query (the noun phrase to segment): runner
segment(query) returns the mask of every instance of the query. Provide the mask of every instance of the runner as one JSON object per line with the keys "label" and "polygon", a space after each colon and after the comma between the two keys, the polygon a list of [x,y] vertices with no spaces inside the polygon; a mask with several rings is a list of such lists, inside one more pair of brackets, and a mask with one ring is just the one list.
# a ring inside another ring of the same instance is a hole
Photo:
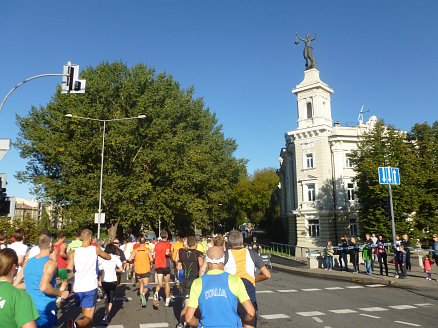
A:
{"label": "runner", "polygon": [[156,290],[154,294],[154,306],[158,307],[159,303],[159,292],[163,284],[163,279],[164,277],[165,289],[165,298],[166,296],[165,305],[166,307],[170,305],[170,285],[171,263],[171,245],[168,239],[168,235],[167,231],[163,229],[160,234],[161,240],[157,242],[154,249],[155,255],[155,267],[158,281],[157,282]]}
{"label": "runner", "polygon": [[75,269],[75,280],[73,289],[76,305],[81,307],[83,317],[75,322],[71,319],[70,323],[70,327],[89,327],[91,326],[97,299],[97,257],[99,256],[107,260],[111,259],[110,255],[102,251],[100,247],[91,246],[92,238],[92,231],[88,229],[84,229],[81,234],[82,246],[73,251],[69,254],[69,258],[67,266],[67,271],[72,273]]}
{"label": "runner", "polygon": [[[120,247],[124,253],[126,259],[129,259],[132,253],[133,249],[133,245],[131,237],[128,237],[125,241],[125,243]],[[127,273],[126,277],[128,281],[130,278],[130,273],[132,269],[132,262],[131,264],[128,260],[124,265],[124,269]]]}
{"label": "runner", "polygon": [[67,248],[67,252],[70,253],[70,252],[75,250],[81,246],[82,244],[81,238],[81,234],[79,231],[76,235],[76,236],[75,240],[71,241],[68,246]]}
{"label": "runner", "polygon": [[202,252],[198,251],[196,248],[197,241],[195,236],[190,236],[187,241],[188,249],[181,248],[176,255],[177,267],[178,270],[183,270],[184,274],[184,278],[181,285],[182,289],[182,295],[184,298],[183,308],[180,315],[180,322],[177,326],[177,328],[182,328],[186,326],[185,319],[185,315],[190,295],[190,289],[192,285],[194,280],[200,276],[200,269],[203,265],[203,256]]}
{"label": "runner", "polygon": [[[243,247],[243,236],[241,232],[234,230],[228,234],[228,240],[231,248],[227,251],[224,270],[229,273],[238,275],[242,280],[249,296],[257,313],[258,308],[256,298],[256,283],[271,278],[271,274],[265,265],[262,258],[252,249],[247,249]],[[252,320],[243,326],[247,328],[257,326],[257,314]],[[244,315],[243,309],[239,306],[239,314]],[[260,270],[260,273],[256,276],[255,274],[256,268]]]}
{"label": "runner", "polygon": [[[60,291],[65,291],[68,286],[67,263],[68,256],[66,250],[67,250],[67,246],[65,242],[65,234],[59,231],[57,240],[54,245],[54,249],[56,249],[57,253],[57,267],[58,269],[57,274],[61,282]],[[56,304],[59,308],[61,305],[61,299],[59,296],[56,301]]]}
{"label": "runner", "polygon": [[5,248],[0,250],[0,305],[0,322],[2,327],[15,328],[36,328],[36,325],[35,321],[39,316],[33,304],[32,298],[24,291],[14,287],[12,284],[14,276],[17,274],[18,268],[18,257],[15,251],[11,249]]}
{"label": "runner", "polygon": [[106,301],[105,314],[103,319],[103,323],[109,323],[110,319],[110,314],[112,307],[113,300],[118,282],[117,272],[121,272],[123,269],[123,265],[118,255],[116,255],[117,250],[117,246],[113,244],[108,244],[105,248],[105,252],[109,254],[111,258],[110,260],[107,260],[99,258],[99,269],[102,273],[101,281],[103,290],[106,296]]}
{"label": "runner", "polygon": [[39,317],[36,321],[37,326],[40,328],[49,328],[56,327],[57,323],[57,312],[56,297],[64,299],[68,297],[69,292],[56,289],[56,281],[57,263],[49,257],[52,248],[51,237],[44,234],[39,237],[38,245],[40,249],[40,253],[29,260],[23,270],[24,274],[24,279],[26,290],[32,298],[36,309],[39,313]]}
{"label": "runner", "polygon": [[149,289],[149,281],[151,273],[152,254],[149,249],[145,245],[145,238],[140,236],[139,241],[139,247],[134,250],[129,259],[129,261],[134,261],[134,268],[136,276],[139,282],[139,293],[141,305],[142,307],[146,307],[146,295]]}

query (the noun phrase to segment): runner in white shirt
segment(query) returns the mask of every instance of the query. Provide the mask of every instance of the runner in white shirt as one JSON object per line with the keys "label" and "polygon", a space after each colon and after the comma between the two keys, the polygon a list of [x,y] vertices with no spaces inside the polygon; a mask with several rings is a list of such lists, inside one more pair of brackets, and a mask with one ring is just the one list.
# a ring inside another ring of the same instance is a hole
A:
{"label": "runner in white shirt", "polygon": [[28,246],[24,244],[24,230],[20,228],[15,230],[14,235],[14,240],[16,241],[7,247],[13,249],[16,253],[18,257],[19,268],[19,272],[22,268],[22,264],[23,265],[26,254],[28,251]]}
{"label": "runner in white shirt", "polygon": [[[129,259],[133,250],[133,247],[134,243],[133,243],[131,238],[129,236],[125,241],[123,245],[120,246],[120,248],[124,253],[126,259]],[[129,261],[126,261],[124,265],[124,270],[129,273],[132,269],[132,263],[129,263]],[[129,280],[129,276],[127,273],[127,280]]]}
{"label": "runner in white shirt", "polygon": [[68,272],[74,272],[75,276],[75,280],[73,290],[76,305],[81,307],[83,317],[74,322],[70,320],[70,327],[90,327],[92,323],[97,297],[97,289],[98,285],[97,278],[97,258],[99,256],[107,260],[111,259],[110,255],[103,251],[100,247],[92,246],[92,231],[88,229],[84,229],[81,233],[82,246],[71,252],[69,256],[67,267]]}
{"label": "runner in white shirt", "polygon": [[113,244],[108,244],[105,248],[105,252],[109,254],[111,258],[110,260],[106,260],[99,258],[99,270],[102,271],[102,275],[101,279],[102,283],[102,287],[106,295],[106,304],[105,315],[103,319],[103,323],[108,323],[110,320],[110,314],[112,307],[113,299],[116,291],[117,283],[117,272],[121,272],[123,264],[122,263],[119,256],[116,255],[117,247]]}

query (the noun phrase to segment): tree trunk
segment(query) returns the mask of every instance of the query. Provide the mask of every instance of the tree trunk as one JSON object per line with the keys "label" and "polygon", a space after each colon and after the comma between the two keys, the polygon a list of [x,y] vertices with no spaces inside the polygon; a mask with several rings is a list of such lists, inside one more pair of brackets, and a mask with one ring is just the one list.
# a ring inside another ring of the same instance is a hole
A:
{"label": "tree trunk", "polygon": [[116,237],[117,230],[118,226],[118,222],[115,222],[115,223],[111,225],[108,229],[108,237],[110,241],[114,240]]}

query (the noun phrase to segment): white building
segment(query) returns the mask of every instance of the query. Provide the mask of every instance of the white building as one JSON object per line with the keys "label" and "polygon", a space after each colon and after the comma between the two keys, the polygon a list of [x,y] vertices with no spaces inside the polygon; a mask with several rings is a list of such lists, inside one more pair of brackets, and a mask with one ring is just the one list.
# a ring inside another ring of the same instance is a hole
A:
{"label": "white building", "polygon": [[355,186],[352,180],[354,173],[351,163],[349,154],[355,149],[361,135],[372,128],[378,119],[374,116],[364,124],[360,119],[357,126],[353,127],[342,126],[338,123],[333,124],[331,112],[331,95],[334,91],[319,78],[319,71],[315,68],[304,70],[304,80],[291,91],[297,96],[298,118],[298,128],[285,134],[285,145],[280,154],[280,168],[278,172],[280,177],[281,199],[281,216],[288,222],[288,243],[302,248],[325,246],[327,240],[332,240],[334,244],[344,235],[350,236],[361,234],[358,230],[357,201],[354,191]]}

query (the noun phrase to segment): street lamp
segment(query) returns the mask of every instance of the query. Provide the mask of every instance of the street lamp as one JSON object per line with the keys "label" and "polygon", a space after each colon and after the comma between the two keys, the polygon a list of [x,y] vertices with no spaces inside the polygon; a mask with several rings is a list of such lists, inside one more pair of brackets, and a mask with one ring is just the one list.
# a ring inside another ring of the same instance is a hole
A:
{"label": "street lamp", "polygon": [[[214,208],[216,207],[213,207],[212,212],[212,221],[213,231],[213,235],[215,232],[214,217]],[[224,205],[221,203],[216,204],[219,206],[220,206]]]}
{"label": "street lamp", "polygon": [[99,190],[99,197],[98,220],[98,226],[97,239],[100,239],[100,227],[101,223],[102,205],[102,199],[103,179],[104,156],[105,139],[106,123],[108,122],[128,120],[137,119],[143,119],[147,117],[144,115],[140,115],[133,117],[114,119],[100,119],[85,117],[78,116],[70,114],[66,114],[65,117],[79,119],[103,122],[103,134],[102,138],[101,161],[100,183]]}

